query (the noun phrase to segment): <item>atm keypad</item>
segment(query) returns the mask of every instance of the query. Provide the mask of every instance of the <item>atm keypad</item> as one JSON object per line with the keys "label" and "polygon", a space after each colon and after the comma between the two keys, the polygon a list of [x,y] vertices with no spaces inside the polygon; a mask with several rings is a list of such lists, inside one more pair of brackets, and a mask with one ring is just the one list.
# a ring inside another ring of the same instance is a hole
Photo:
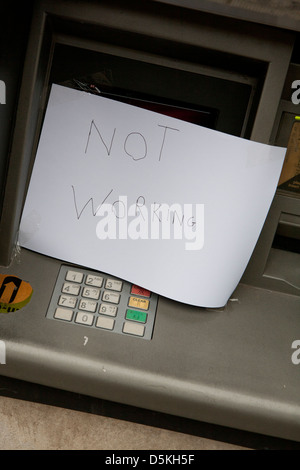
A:
{"label": "atm keypad", "polygon": [[146,289],[103,273],[96,272],[91,270],[78,268],[62,265],[58,276],[46,316],[50,319],[109,332],[150,340],[152,337],[157,305],[158,296]]}

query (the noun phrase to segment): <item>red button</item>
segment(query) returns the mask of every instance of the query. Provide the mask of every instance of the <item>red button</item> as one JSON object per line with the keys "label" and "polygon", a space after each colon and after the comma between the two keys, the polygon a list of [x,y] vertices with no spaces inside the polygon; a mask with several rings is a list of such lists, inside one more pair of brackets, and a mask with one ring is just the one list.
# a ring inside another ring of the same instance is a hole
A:
{"label": "red button", "polygon": [[149,290],[142,288],[136,285],[132,285],[131,294],[139,295],[142,296],[146,297],[150,297],[151,293]]}

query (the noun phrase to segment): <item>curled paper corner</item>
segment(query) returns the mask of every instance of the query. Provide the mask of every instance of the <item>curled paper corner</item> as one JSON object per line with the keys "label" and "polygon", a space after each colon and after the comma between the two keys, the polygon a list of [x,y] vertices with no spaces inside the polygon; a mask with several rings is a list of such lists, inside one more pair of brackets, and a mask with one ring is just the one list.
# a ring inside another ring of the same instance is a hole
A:
{"label": "curled paper corner", "polygon": [[33,290],[29,282],[23,280],[16,276],[12,275],[6,275],[0,274],[0,313],[10,313],[19,310],[27,305],[31,299],[33,292]]}

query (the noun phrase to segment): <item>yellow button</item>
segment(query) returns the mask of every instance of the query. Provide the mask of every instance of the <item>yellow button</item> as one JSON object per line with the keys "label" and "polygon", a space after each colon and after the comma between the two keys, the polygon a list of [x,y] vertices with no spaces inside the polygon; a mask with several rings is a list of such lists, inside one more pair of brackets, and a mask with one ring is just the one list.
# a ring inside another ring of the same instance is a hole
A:
{"label": "yellow button", "polygon": [[140,308],[138,309],[148,310],[149,306],[149,300],[136,297],[131,296],[129,300],[129,304],[127,304],[131,307]]}

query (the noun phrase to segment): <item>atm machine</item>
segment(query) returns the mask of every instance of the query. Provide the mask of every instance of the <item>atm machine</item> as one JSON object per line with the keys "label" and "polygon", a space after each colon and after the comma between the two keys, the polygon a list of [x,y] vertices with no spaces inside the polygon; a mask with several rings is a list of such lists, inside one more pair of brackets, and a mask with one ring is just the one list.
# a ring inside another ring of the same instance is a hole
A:
{"label": "atm machine", "polygon": [[[92,324],[60,318],[49,318],[49,313],[62,289],[93,286],[102,278],[116,293],[122,284],[130,297],[132,286],[105,273],[97,273],[85,266],[77,266],[18,247],[18,229],[51,86],[54,83],[95,92],[95,90],[136,103],[151,102],[153,106],[172,107],[180,114],[184,109],[192,110],[201,125],[247,139],[286,147],[295,115],[300,113],[299,106],[291,101],[292,83],[300,77],[300,54],[297,21],[284,16],[274,19],[272,15],[222,8],[222,2],[204,2],[205,12],[196,1],[74,1],[39,0],[34,3],[18,101],[7,134],[10,144],[1,153],[1,175],[0,270],[3,296],[5,278],[17,277],[31,286],[19,308],[0,313],[0,339],[5,348],[5,363],[0,365],[0,375],[158,412],[300,442],[300,350],[300,237],[300,208],[299,189],[278,187],[276,194],[250,261],[238,286],[224,308],[212,309],[189,306],[154,294],[151,324],[146,325],[147,337],[140,333],[140,318],[132,318],[127,331],[115,332]],[[135,293],[141,305],[150,293],[145,289]]]}

